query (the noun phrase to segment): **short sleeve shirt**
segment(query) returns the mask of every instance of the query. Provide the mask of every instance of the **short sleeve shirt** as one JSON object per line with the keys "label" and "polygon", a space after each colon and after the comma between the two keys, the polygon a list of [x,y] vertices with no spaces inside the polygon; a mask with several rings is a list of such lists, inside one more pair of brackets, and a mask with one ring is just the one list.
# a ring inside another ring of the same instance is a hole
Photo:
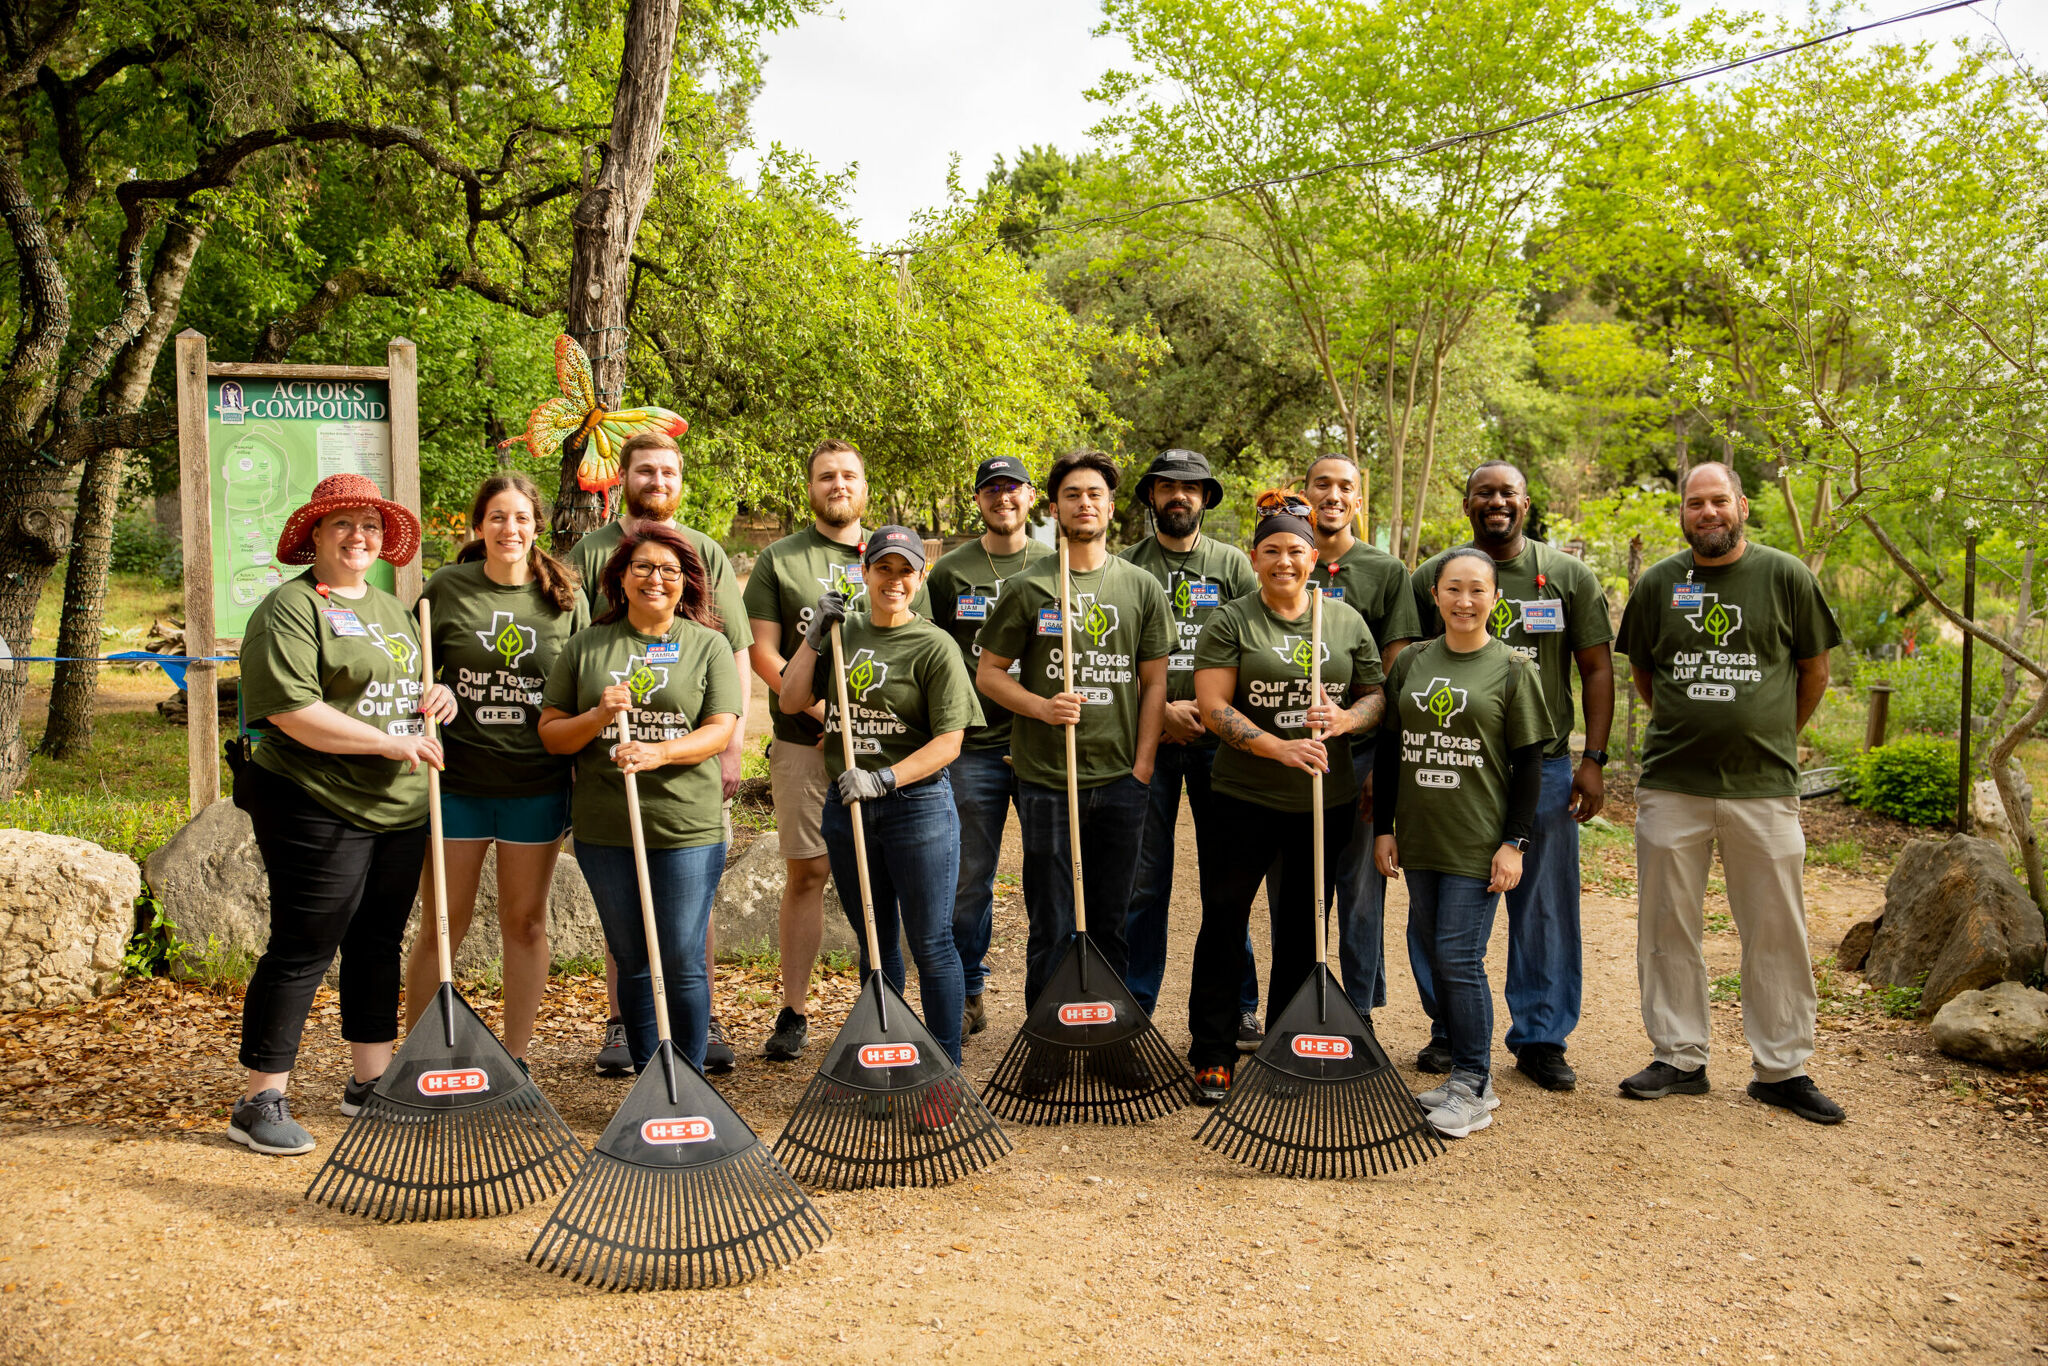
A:
{"label": "short sleeve shirt", "polygon": [[[630,716],[632,739],[649,742],[683,738],[715,715],[740,715],[740,686],[731,648],[724,635],[680,617],[660,637],[640,633],[624,621],[590,627],[572,637],[549,672],[542,703],[572,716],[591,710],[611,684],[627,684],[635,703]],[[643,827],[649,848],[687,848],[723,842],[723,790],[718,762],[712,759],[690,765],[671,764],[636,775]],[[631,844],[622,772],[612,757],[620,734],[614,721],[576,755],[572,818],[577,842],[614,846]]]}
{"label": "short sleeve shirt", "polygon": [[421,735],[425,725],[417,709],[424,687],[416,621],[396,597],[372,585],[359,599],[319,593],[312,570],[281,583],[256,609],[245,632],[240,660],[244,719],[259,736],[254,760],[268,770],[295,782],[324,807],[354,825],[377,832],[409,828],[427,819],[427,777],[424,768],[408,772],[404,762],[371,755],[335,754],[306,746],[269,720],[321,701],[346,715],[390,734]]}
{"label": "short sleeve shirt", "polygon": [[[1294,621],[1281,617],[1254,591],[1232,601],[1212,615],[1195,646],[1195,669],[1232,668],[1237,674],[1232,706],[1257,726],[1286,740],[1307,737],[1306,712],[1313,699],[1311,669],[1312,623],[1307,613]],[[1347,704],[1382,683],[1380,656],[1362,617],[1345,603],[1325,599],[1322,629],[1322,682],[1327,693]],[[1313,808],[1313,783],[1308,773],[1229,746],[1220,747],[1212,769],[1212,788],[1237,799],[1285,811],[1306,812]],[[1347,803],[1356,799],[1362,775],[1354,768],[1351,744],[1328,745],[1331,766],[1323,781],[1325,807]]]}
{"label": "short sleeve shirt", "polygon": [[1400,741],[1399,774],[1394,810],[1401,865],[1480,879],[1490,878],[1492,858],[1504,831],[1508,800],[1509,756],[1512,751],[1548,739],[1549,726],[1535,664],[1496,638],[1469,654],[1452,651],[1442,636],[1402,651],[1390,669],[1387,684],[1389,712],[1382,742]]}
{"label": "short sleeve shirt", "polygon": [[[841,631],[856,761],[863,769],[878,770],[893,767],[939,735],[962,731],[981,722],[982,714],[972,682],[952,639],[932,623],[919,617],[889,628],[876,627],[866,613],[849,613]],[[814,687],[826,700],[826,740],[824,754],[828,773],[835,778],[845,767],[836,688],[828,673],[833,664],[829,652],[820,659]]]}
{"label": "short sleeve shirt", "polygon": [[1202,535],[1186,554],[1168,551],[1154,535],[1120,553],[1122,558],[1149,572],[1162,585],[1176,638],[1169,659],[1167,696],[1170,701],[1192,701],[1195,644],[1205,625],[1225,604],[1256,590],[1257,583],[1249,560],[1241,549]]}
{"label": "short sleeve shirt", "polygon": [[1652,703],[1638,786],[1715,798],[1783,797],[1797,795],[1797,662],[1824,654],[1841,640],[1840,633],[1814,573],[1794,556],[1750,541],[1741,557],[1727,566],[1697,566],[1689,549],[1667,558],[1641,575],[1624,612],[1618,648],[1652,677]]}
{"label": "short sleeve shirt", "polygon": [[1320,560],[1319,577],[1332,597],[1347,604],[1362,615],[1377,647],[1383,652],[1390,643],[1418,638],[1421,634],[1408,584],[1408,573],[1401,560],[1367,543],[1355,539],[1351,547],[1335,561]]}
{"label": "short sleeve shirt", "polygon": [[[1568,757],[1573,721],[1573,685],[1576,651],[1609,642],[1614,638],[1604,594],[1593,571],[1580,560],[1544,543],[1525,538],[1523,550],[1511,560],[1495,562],[1502,595],[1488,619],[1488,632],[1537,664],[1552,733],[1544,751],[1547,758]],[[1413,599],[1423,638],[1439,637],[1444,629],[1431,592],[1441,554],[1425,562],[1415,571]]]}
{"label": "short sleeve shirt", "polygon": [[[703,563],[713,604],[721,617],[721,628],[735,654],[751,647],[751,633],[738,579],[728,555],[720,544],[695,528],[678,524],[673,527],[689,543]],[[621,524],[614,520],[580,538],[569,554],[581,581],[589,619],[604,615],[613,605],[601,590],[601,573],[625,537]]]}
{"label": "short sleeve shirt", "polygon": [[[1143,570],[1112,555],[1101,568],[1070,576],[1074,689],[1085,700],[1076,733],[1076,781],[1079,788],[1102,786],[1129,775],[1136,759],[1141,688],[1138,665],[1169,655],[1173,640],[1164,594],[1157,581]],[[1057,558],[1041,561],[1010,581],[979,638],[987,653],[1020,661],[1022,686],[1040,697],[1051,697],[1064,690]],[[1061,728],[1021,716],[1013,722],[1011,757],[1018,779],[1045,787],[1065,786],[1065,742]]]}
{"label": "short sleeve shirt", "polygon": [[423,597],[431,606],[436,678],[454,691],[458,714],[441,731],[448,764],[442,782],[448,790],[466,795],[524,797],[561,789],[569,782],[569,759],[547,753],[537,734],[541,696],[548,672],[572,633],[588,625],[586,602],[579,593],[571,611],[561,611],[534,581],[512,587],[493,582],[482,563],[473,561],[444,566],[427,581]]}
{"label": "short sleeve shirt", "polygon": [[[1056,552],[1039,541],[1027,540],[1024,550],[1009,556],[990,556],[978,538],[959,546],[939,558],[932,566],[926,584],[930,600],[932,621],[954,638],[971,680],[981,652],[976,638],[1008,581],[1036,561],[1052,556]],[[1007,750],[1010,738],[1012,713],[991,699],[979,697],[984,723],[969,730],[963,740],[963,749]],[[1020,669],[1014,664],[1011,672],[1015,677]]]}

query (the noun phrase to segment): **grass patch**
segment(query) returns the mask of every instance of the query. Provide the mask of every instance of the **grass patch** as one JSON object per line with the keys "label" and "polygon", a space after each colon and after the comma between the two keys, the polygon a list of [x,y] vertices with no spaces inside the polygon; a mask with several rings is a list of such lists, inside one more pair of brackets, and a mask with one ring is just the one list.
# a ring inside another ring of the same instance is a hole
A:
{"label": "grass patch", "polygon": [[1733,932],[1734,923],[1730,912],[1722,910],[1709,910],[1704,916],[1704,929],[1706,933],[1721,934]]}
{"label": "grass patch", "polygon": [[187,982],[216,993],[232,995],[245,990],[257,964],[257,956],[246,949],[221,943],[210,933],[204,945],[185,945],[180,964],[180,972]]}
{"label": "grass patch", "polygon": [[1579,835],[1582,858],[1588,854],[1596,854],[1606,850],[1616,850],[1633,853],[1633,831],[1597,815],[1594,819],[1581,826]]}
{"label": "grass patch", "polygon": [[1920,1010],[1925,973],[1912,986],[1878,986],[1842,973],[1831,954],[1815,963],[1814,975],[1820,1013],[1841,1016],[1877,1016],[1904,1020],[1916,1018]]}
{"label": "grass patch", "polygon": [[1739,972],[1710,978],[1710,1003],[1728,1003],[1740,1001],[1741,987]]}
{"label": "grass patch", "polygon": [[603,977],[605,970],[605,964],[602,955],[578,955],[556,959],[551,965],[551,975],[564,977],[587,976]]}
{"label": "grass patch", "polygon": [[1859,871],[1862,865],[1863,851],[1860,842],[1853,838],[1843,838],[1808,848],[1806,858],[1808,862],[1850,871]]}
{"label": "grass patch", "polygon": [[187,819],[186,730],[165,722],[152,711],[102,713],[96,720],[93,752],[61,760],[33,754],[27,778],[12,798],[0,806],[0,820],[11,826],[86,839],[141,861],[179,830]]}
{"label": "grass patch", "polygon": [[457,982],[458,988],[465,998],[498,1000],[503,996],[503,970],[502,957],[494,957],[486,964],[463,975]]}

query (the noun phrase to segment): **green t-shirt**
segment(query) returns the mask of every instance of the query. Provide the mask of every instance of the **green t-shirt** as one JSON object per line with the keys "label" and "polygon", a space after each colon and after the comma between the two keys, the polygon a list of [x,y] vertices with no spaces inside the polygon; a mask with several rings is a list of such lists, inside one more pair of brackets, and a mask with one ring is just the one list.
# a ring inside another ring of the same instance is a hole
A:
{"label": "green t-shirt", "polygon": [[[699,530],[676,523],[675,528],[692,547],[704,565],[713,606],[719,612],[723,632],[735,653],[751,648],[751,633],[738,579],[723,547]],[[601,589],[601,572],[625,537],[621,524],[614,520],[580,538],[570,552],[570,561],[581,579],[589,620],[604,615],[612,605]]]}
{"label": "green t-shirt", "polygon": [[445,789],[466,795],[520,797],[538,795],[561,788],[569,782],[569,759],[549,754],[540,743],[537,727],[543,687],[549,670],[570,635],[588,625],[586,602],[579,593],[570,612],[560,611],[535,582],[508,587],[492,581],[480,561],[449,564],[430,577],[422,595],[432,608],[435,678],[455,691],[458,715],[441,730],[448,764],[442,780]]}
{"label": "green t-shirt", "polygon": [[1510,752],[1550,737],[1535,664],[1495,638],[1474,652],[1458,654],[1439,637],[1403,650],[1388,676],[1389,721],[1398,723],[1401,749],[1395,811],[1401,866],[1488,879],[1507,815]]}
{"label": "green t-shirt", "polygon": [[[980,657],[977,635],[1001,593],[1005,582],[1032,563],[1056,554],[1048,545],[1028,539],[1024,551],[1008,556],[989,556],[978,538],[942,555],[932,566],[926,583],[931,605],[931,620],[955,639],[971,681]],[[1010,738],[1012,714],[990,698],[978,697],[985,724],[968,729],[962,749],[1007,750]],[[1013,677],[1020,670],[1013,665]]]}
{"label": "green t-shirt", "polygon": [[[1086,700],[1076,732],[1076,783],[1083,788],[1101,786],[1130,775],[1137,751],[1141,687],[1138,665],[1169,655],[1173,639],[1164,594],[1153,576],[1114,555],[1099,569],[1072,574],[1074,689]],[[980,634],[980,644],[995,656],[1020,660],[1022,686],[1040,697],[1051,697],[1063,690],[1058,601],[1059,569],[1056,557],[1035,563],[1009,582]],[[1013,725],[1011,756],[1018,779],[1046,787],[1065,787],[1065,729],[1018,716]]]}
{"label": "green t-shirt", "polygon": [[254,759],[267,770],[294,781],[323,806],[356,826],[381,831],[412,827],[427,817],[427,776],[424,767],[409,773],[404,762],[374,756],[327,753],[302,744],[266,719],[320,702],[389,734],[424,734],[418,703],[424,691],[416,622],[396,597],[372,585],[361,598],[319,595],[311,569],[279,585],[255,610],[246,629],[240,657],[244,721],[260,736]]}
{"label": "green t-shirt", "polygon": [[[1613,640],[1605,595],[1593,571],[1578,558],[1526,537],[1522,552],[1510,560],[1495,562],[1502,596],[1488,619],[1488,632],[1537,664],[1552,732],[1544,754],[1546,758],[1568,757],[1573,723],[1573,685],[1576,651]],[[1430,591],[1441,553],[1420,565],[1413,576],[1413,599],[1424,639],[1443,634],[1443,625]]]}
{"label": "green t-shirt", "polygon": [[1339,567],[1333,576],[1329,571],[1330,560],[1320,559],[1318,577],[1331,591],[1330,596],[1359,611],[1381,652],[1392,642],[1417,639],[1423,634],[1416,619],[1414,602],[1410,594],[1407,570],[1400,559],[1356,538],[1350,548],[1334,562]]}
{"label": "green t-shirt", "polygon": [[[858,765],[873,772],[894,766],[937,736],[977,726],[983,717],[972,681],[951,639],[933,623],[920,617],[891,628],[875,627],[865,612],[850,612],[842,628],[842,643],[846,654],[848,695],[853,714],[853,740]],[[836,690],[829,673],[832,664],[829,647],[814,677],[814,690],[826,698],[825,762],[828,773],[835,778],[845,767]]]}
{"label": "green t-shirt", "polygon": [[[1232,707],[1262,729],[1286,739],[1306,738],[1305,711],[1313,700],[1310,665],[1311,621],[1307,612],[1292,622],[1275,613],[1254,590],[1215,611],[1194,648],[1195,669],[1230,668],[1237,671]],[[1326,692],[1349,703],[1382,683],[1380,656],[1361,615],[1342,601],[1324,600],[1322,681]],[[1212,787],[1234,798],[1284,811],[1307,812],[1313,808],[1313,785],[1309,773],[1224,745],[1213,762]],[[1354,770],[1351,745],[1340,740],[1327,746],[1332,766],[1322,782],[1325,808],[1355,800],[1362,776]]]}
{"label": "green t-shirt", "polygon": [[[621,682],[632,688],[635,702],[631,718],[632,739],[649,742],[681,738],[715,715],[740,715],[739,680],[729,645],[721,633],[679,617],[661,637],[641,634],[624,621],[592,626],[572,636],[548,674],[542,704],[574,716],[597,706],[606,687]],[[637,785],[647,845],[654,848],[688,848],[719,843],[725,839],[720,767],[715,757],[693,765],[668,765],[637,775]],[[611,756],[619,738],[616,724],[610,724],[577,755],[571,817],[577,842],[614,846],[631,844],[622,773]]]}
{"label": "green t-shirt", "polygon": [[1248,559],[1242,550],[1203,535],[1185,555],[1167,550],[1154,535],[1123,551],[1119,557],[1146,570],[1162,585],[1176,638],[1169,656],[1168,701],[1186,701],[1194,699],[1193,671],[1196,642],[1208,622],[1225,604],[1256,590],[1257,582]]}
{"label": "green t-shirt", "polygon": [[1796,557],[1751,541],[1738,561],[1725,566],[1695,566],[1690,550],[1668,557],[1642,574],[1626,605],[1618,645],[1634,667],[1647,669],[1653,676],[1652,703],[1638,786],[1715,798],[1753,798],[1797,795],[1797,662],[1824,654],[1840,641],[1840,634],[1815,575]]}
{"label": "green t-shirt", "polygon": [[[746,613],[750,619],[778,623],[781,632],[779,651],[785,659],[792,657],[801,644],[819,598],[832,590],[847,595],[849,610],[867,610],[858,546],[830,540],[813,525],[769,545],[760,552],[743,593]],[[820,723],[807,714],[787,715],[777,706],[772,717],[774,739],[815,746],[822,734]],[[929,595],[922,585],[910,604],[920,616],[930,616]],[[857,539],[864,545],[868,530],[861,528]]]}

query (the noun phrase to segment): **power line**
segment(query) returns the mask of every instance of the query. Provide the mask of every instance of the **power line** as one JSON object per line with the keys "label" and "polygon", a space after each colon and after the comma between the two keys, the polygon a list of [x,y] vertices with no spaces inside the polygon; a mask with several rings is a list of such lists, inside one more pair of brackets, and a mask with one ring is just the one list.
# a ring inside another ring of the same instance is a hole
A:
{"label": "power line", "polygon": [[[1945,0],[1919,9],[1835,31],[1625,90],[1595,97],[1486,128],[1457,133],[1378,158],[1340,162],[1289,174],[1243,182],[1211,192],[1158,201],[1117,213],[1097,215],[1067,223],[1049,223],[1029,230],[1024,236],[1078,232],[1092,227],[1115,226],[1164,209],[1197,205],[1260,189],[1292,185],[1339,173],[1392,166],[1470,142],[1496,137],[1611,103],[1647,95],[1784,56],[1861,33],[1980,4],[1983,0]],[[999,241],[976,243],[959,242],[927,247],[897,247],[870,253],[877,258],[892,257],[903,263],[907,258],[970,247],[994,247]]]}

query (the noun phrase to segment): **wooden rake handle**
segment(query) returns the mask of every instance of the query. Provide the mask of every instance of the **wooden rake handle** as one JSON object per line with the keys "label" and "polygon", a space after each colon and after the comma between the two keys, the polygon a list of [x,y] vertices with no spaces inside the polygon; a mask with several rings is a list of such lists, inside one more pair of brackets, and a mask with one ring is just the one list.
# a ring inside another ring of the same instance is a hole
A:
{"label": "wooden rake handle", "polygon": [[[1082,860],[1079,847],[1080,825],[1078,804],[1076,724],[1064,726],[1065,766],[1071,878],[1076,932],[1086,934],[1087,924]],[[1070,557],[1068,542],[1063,530],[1059,533],[1060,583],[1060,619],[1063,678],[1062,691],[1073,693],[1073,671],[1071,633]]]}
{"label": "wooden rake handle", "polygon": [[[447,887],[440,777],[440,769],[429,764],[428,777],[430,843],[429,847],[433,909],[435,917],[439,980],[444,985],[452,982],[452,956],[447,907]],[[423,686],[422,704],[435,679],[430,602],[422,596],[417,605]],[[423,710],[421,715],[426,735],[430,738],[438,737],[438,726]]]}
{"label": "wooden rake handle", "polygon": [[[1312,794],[1312,836],[1318,961],[1327,966],[1327,935],[1326,930],[1323,777],[1319,771],[1311,774]],[[1322,587],[1311,579],[1311,705],[1323,701],[1321,679]]]}
{"label": "wooden rake handle", "polygon": [[[873,909],[861,802],[853,802],[850,807],[859,891],[861,897],[869,962],[873,970],[880,971],[879,939]],[[832,662],[844,762],[846,769],[857,769],[846,678],[841,624],[835,621],[831,628]]]}
{"label": "wooden rake handle", "polygon": [[[637,790],[637,775],[629,771],[623,774],[629,827],[650,971],[650,979],[658,1036],[662,1041],[671,1042],[673,1038],[665,991],[665,984],[641,811]],[[621,747],[631,741],[630,711],[615,718]]]}

